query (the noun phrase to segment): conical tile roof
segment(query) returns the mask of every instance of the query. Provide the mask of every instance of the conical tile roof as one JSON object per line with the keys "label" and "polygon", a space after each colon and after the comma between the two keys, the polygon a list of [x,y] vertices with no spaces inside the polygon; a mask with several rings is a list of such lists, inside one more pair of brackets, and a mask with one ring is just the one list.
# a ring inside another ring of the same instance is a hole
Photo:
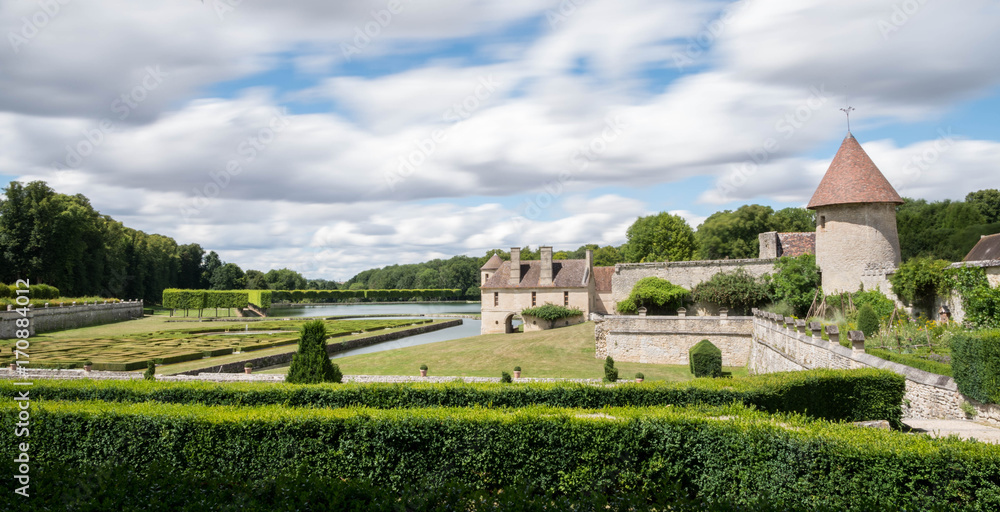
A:
{"label": "conical tile roof", "polygon": [[888,203],[903,204],[902,199],[856,140],[853,135],[849,132],[806,208],[813,209],[823,206],[858,203]]}
{"label": "conical tile roof", "polygon": [[503,262],[503,261],[495,252],[490,259],[482,266],[480,270],[495,270],[499,268]]}

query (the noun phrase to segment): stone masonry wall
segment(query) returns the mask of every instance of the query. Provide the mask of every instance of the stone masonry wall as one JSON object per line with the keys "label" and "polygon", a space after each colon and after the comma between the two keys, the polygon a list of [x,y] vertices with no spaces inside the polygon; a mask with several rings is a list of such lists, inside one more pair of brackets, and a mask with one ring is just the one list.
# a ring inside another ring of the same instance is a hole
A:
{"label": "stone masonry wall", "polygon": [[759,276],[765,273],[773,273],[775,260],[769,259],[741,259],[737,260],[718,260],[617,264],[612,279],[612,303],[610,307],[627,297],[638,280],[647,277],[658,277],[689,290],[701,282],[706,281],[719,272],[731,272],[740,267],[745,268],[751,275]]}
{"label": "stone masonry wall", "polygon": [[825,341],[818,336],[799,331],[768,313],[756,312],[752,322],[753,340],[749,362],[750,374],[756,374],[826,368],[846,369],[871,367],[889,370],[906,377],[906,391],[903,411],[906,418],[951,419],[964,419],[965,415],[959,405],[967,401],[978,409],[978,419],[1000,424],[1000,406],[980,404],[962,395],[951,377],[939,375],[884,360],[855,349],[844,347],[837,342]]}
{"label": "stone masonry wall", "polygon": [[[78,328],[140,318],[143,316],[143,301],[130,301],[121,303],[77,305],[59,307],[31,308],[27,316],[30,320],[30,334]],[[0,311],[0,339],[7,339],[14,338],[17,327],[14,321],[24,317],[16,311]]]}
{"label": "stone masonry wall", "polygon": [[728,366],[744,366],[749,358],[751,345],[752,317],[697,316],[693,317],[663,316],[610,315],[601,317],[595,315],[596,358],[602,359],[610,355],[617,361],[662,364],[688,364],[688,350],[702,339],[708,339],[722,351],[723,365]]}

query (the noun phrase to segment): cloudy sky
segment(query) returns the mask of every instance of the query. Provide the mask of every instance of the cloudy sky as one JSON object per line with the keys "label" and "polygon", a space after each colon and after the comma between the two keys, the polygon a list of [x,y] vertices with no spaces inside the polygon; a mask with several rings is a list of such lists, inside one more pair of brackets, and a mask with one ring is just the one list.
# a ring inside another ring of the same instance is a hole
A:
{"label": "cloudy sky", "polygon": [[842,106],[852,105],[852,131],[902,196],[961,200],[969,191],[1000,186],[1000,59],[999,4],[993,0],[750,0],[735,2],[680,0],[408,0],[276,2],[225,0],[155,2],[45,0],[0,2],[0,180],[45,180],[60,193],[88,195],[97,209],[135,228],[197,243],[246,269],[293,268],[310,277],[345,279],[366,268],[462,254],[479,255],[488,248],[546,244],[572,249],[585,243],[620,244],[635,217],[661,211],[679,213],[695,227],[709,214],[752,202],[780,207],[805,205],[847,130]]}

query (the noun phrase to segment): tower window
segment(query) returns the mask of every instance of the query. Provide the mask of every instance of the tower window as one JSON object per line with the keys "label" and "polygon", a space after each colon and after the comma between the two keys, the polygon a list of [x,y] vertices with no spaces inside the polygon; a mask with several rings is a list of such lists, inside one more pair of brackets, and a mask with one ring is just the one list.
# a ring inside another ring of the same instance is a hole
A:
{"label": "tower window", "polygon": [[498,292],[494,292],[494,307],[498,307],[499,303],[499,294]]}
{"label": "tower window", "polygon": [[826,230],[826,225],[825,227],[826,221],[825,216],[820,216],[819,219],[819,228],[822,230]]}
{"label": "tower window", "polygon": [[564,306],[569,306],[569,293],[568,291],[564,291]]}
{"label": "tower window", "polygon": [[535,307],[536,305],[536,292],[532,292],[531,295],[531,303],[532,307]]}

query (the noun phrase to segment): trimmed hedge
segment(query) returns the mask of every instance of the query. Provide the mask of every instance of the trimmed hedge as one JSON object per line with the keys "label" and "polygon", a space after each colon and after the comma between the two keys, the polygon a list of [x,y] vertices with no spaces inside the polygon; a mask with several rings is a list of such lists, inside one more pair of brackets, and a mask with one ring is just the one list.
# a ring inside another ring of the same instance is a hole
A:
{"label": "trimmed hedge", "polygon": [[692,347],[689,351],[689,365],[691,373],[696,377],[722,377],[722,351],[718,348],[707,339],[703,339]]}
{"label": "trimmed hedge", "polygon": [[[841,370],[821,370],[780,373],[729,379],[702,379],[678,383],[663,382],[627,383],[614,386],[596,386],[574,383],[519,383],[515,385],[447,383],[369,384],[350,383],[309,385],[250,383],[162,382],[96,380],[35,380],[31,393],[49,400],[99,400],[113,402],[199,403],[209,405],[286,405],[292,407],[334,408],[364,406],[375,408],[468,407],[520,408],[535,405],[587,408],[705,404],[714,405],[741,403],[770,413],[793,412],[829,420],[861,421],[883,419],[899,423],[906,379],[890,371],[873,369]],[[13,398],[20,389],[7,380],[0,380],[0,397]]]}
{"label": "trimmed hedge", "polygon": [[578,308],[571,308],[547,303],[541,306],[532,308],[526,308],[521,311],[522,316],[526,315],[549,321],[553,321],[576,316],[580,316],[584,313]]}
{"label": "trimmed hedge", "polygon": [[[98,402],[37,402],[32,404],[32,463],[40,467],[88,468],[117,465],[139,472],[153,465],[200,476],[224,475],[238,481],[252,481],[304,473],[324,478],[366,479],[399,493],[411,483],[437,489],[451,482],[487,490],[529,483],[542,492],[575,494],[592,490],[609,496],[639,490],[655,494],[676,490],[709,502],[725,500],[747,508],[763,500],[794,510],[824,506],[852,510],[878,510],[920,502],[920,508],[969,506],[983,511],[1000,508],[1000,447],[954,439],[940,439],[810,420],[794,415],[773,416],[741,407],[560,409],[541,407],[513,410],[431,408],[399,410],[353,409],[296,409],[283,406],[237,407],[145,403],[125,404]],[[14,429],[0,429],[0,443],[15,446]],[[17,405],[10,400],[0,405],[3,415],[15,414]]]}
{"label": "trimmed hedge", "polygon": [[959,389],[963,394],[983,403],[1000,403],[1000,329],[958,333],[953,338],[951,344],[952,370]]}
{"label": "trimmed hedge", "polygon": [[865,352],[870,355],[889,361],[894,362],[940,375],[953,376],[953,370],[951,366],[945,363],[930,360],[908,354],[901,354],[882,349],[871,349],[866,347]]}

